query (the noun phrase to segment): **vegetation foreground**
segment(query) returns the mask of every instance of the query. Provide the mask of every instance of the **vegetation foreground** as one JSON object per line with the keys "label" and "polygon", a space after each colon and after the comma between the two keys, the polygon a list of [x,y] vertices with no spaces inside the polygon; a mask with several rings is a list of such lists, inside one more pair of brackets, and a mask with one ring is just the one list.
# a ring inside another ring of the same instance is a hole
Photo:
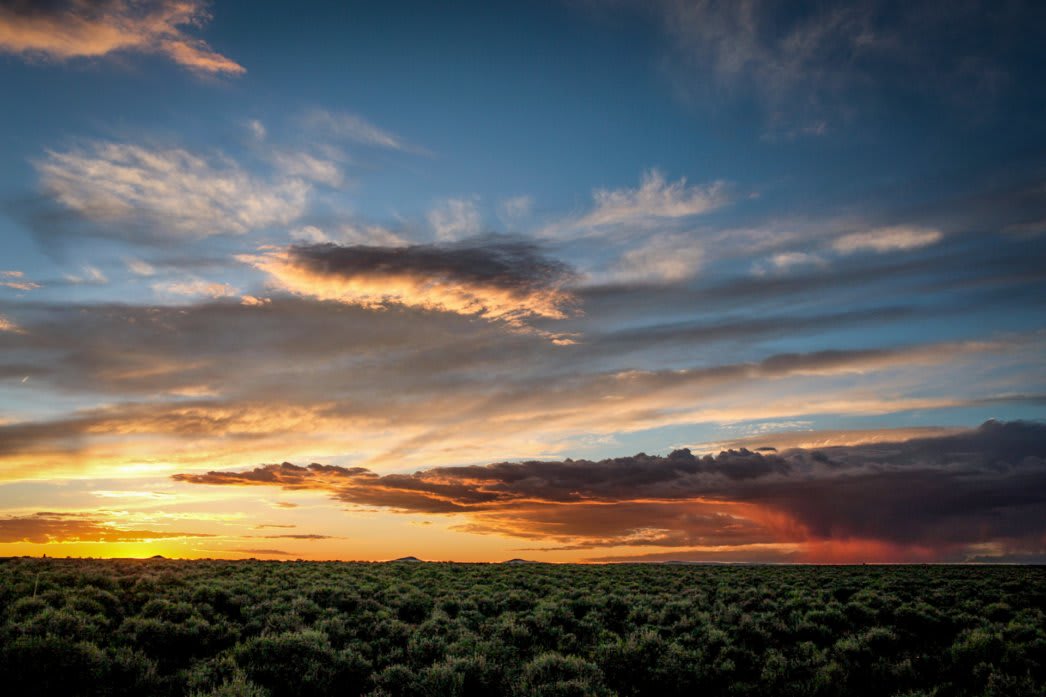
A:
{"label": "vegetation foreground", "polygon": [[0,682],[6,695],[545,695],[1046,695],[1046,567],[723,567],[656,565],[518,565],[136,560],[66,560],[14,558],[0,560],[0,607],[3,618]]}

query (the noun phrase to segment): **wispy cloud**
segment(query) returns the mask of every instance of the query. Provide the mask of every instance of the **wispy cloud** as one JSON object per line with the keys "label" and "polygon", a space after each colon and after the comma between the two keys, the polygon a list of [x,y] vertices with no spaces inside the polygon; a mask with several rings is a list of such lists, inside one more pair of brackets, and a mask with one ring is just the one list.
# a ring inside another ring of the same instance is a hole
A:
{"label": "wispy cloud", "polygon": [[25,278],[24,272],[15,270],[10,270],[6,271],[0,271],[0,287],[10,288],[15,290],[28,291],[40,288],[40,284],[36,283]]}
{"label": "wispy cloud", "polygon": [[335,187],[341,186],[344,181],[344,177],[338,164],[333,161],[304,152],[296,151],[273,151],[272,160],[277,170],[287,177],[294,177]]}
{"label": "wispy cloud", "polygon": [[440,242],[453,242],[478,235],[482,230],[482,220],[474,200],[457,198],[452,198],[444,201],[430,210],[427,215],[427,219],[435,234],[436,240]]}
{"label": "wispy cloud", "polygon": [[0,51],[17,54],[27,57],[61,61],[77,58],[91,58],[130,52],[159,54],[194,72],[205,74],[240,75],[246,71],[241,65],[215,51],[204,41],[186,34],[183,27],[202,27],[211,19],[204,0],[59,0],[55,2],[39,2],[16,0],[0,5]]}
{"label": "wispy cloud", "polygon": [[762,275],[772,272],[787,272],[795,267],[812,266],[822,267],[827,264],[826,260],[818,254],[806,252],[792,251],[788,252],[780,252],[772,255],[765,262],[756,262],[752,267],[752,272],[757,275]]}
{"label": "wispy cloud", "polygon": [[938,229],[904,225],[898,225],[851,233],[837,238],[832,244],[833,249],[842,254],[849,254],[862,251],[869,251],[881,253],[915,249],[931,245],[941,240],[943,235]]}
{"label": "wispy cloud", "polygon": [[231,297],[238,295],[240,291],[226,283],[196,279],[191,280],[162,282],[153,284],[153,290],[161,296],[174,296],[186,298],[209,298],[213,299]]}
{"label": "wispy cloud", "polygon": [[129,271],[133,274],[137,276],[147,277],[155,275],[156,269],[149,263],[139,259],[130,258],[125,260],[125,263]]}
{"label": "wispy cloud", "polygon": [[607,280],[612,282],[669,283],[684,281],[697,275],[705,261],[705,252],[701,244],[692,236],[667,234],[655,236],[639,245],[624,252],[610,273],[605,276],[598,276],[601,282]]}
{"label": "wispy cloud", "polygon": [[313,109],[304,116],[306,126],[328,136],[352,141],[364,145],[419,154],[425,154],[425,150],[409,143],[402,138],[371,123],[359,115],[346,112],[333,112],[321,109]]}
{"label": "wispy cloud", "polygon": [[520,195],[504,199],[499,203],[498,212],[503,221],[510,224],[515,223],[531,214],[534,204],[534,198],[528,195]]}
{"label": "wispy cloud", "polygon": [[308,244],[320,244],[331,243],[343,245],[384,246],[390,247],[405,246],[409,243],[406,239],[389,228],[380,225],[361,223],[341,223],[321,228],[315,225],[306,225],[293,229],[290,233],[291,239],[299,243]]}
{"label": "wispy cloud", "polygon": [[223,233],[242,234],[254,229],[291,222],[304,212],[310,187],[304,179],[292,176],[264,179],[258,178],[233,161],[223,156],[208,158],[177,148],[152,148],[138,145],[93,141],[83,147],[62,152],[49,150],[45,157],[34,163],[46,191],[61,204],[92,220],[127,225],[138,238],[150,235],[182,237],[204,237]]}
{"label": "wispy cloud", "polygon": [[685,218],[709,212],[730,202],[725,183],[717,182],[704,186],[688,185],[685,177],[673,182],[668,182],[660,171],[654,169],[643,172],[639,188],[599,189],[593,192],[593,209],[581,216],[559,222],[545,229],[545,234],[556,236],[580,233],[590,235],[604,234],[608,228],[629,224],[641,226],[662,221]]}
{"label": "wispy cloud", "polygon": [[70,283],[77,285],[103,285],[108,283],[109,279],[101,270],[93,266],[84,266],[79,274],[65,274],[65,279]]}
{"label": "wispy cloud", "polygon": [[[667,63],[680,93],[695,101],[722,103],[724,95],[756,100],[766,113],[771,137],[822,136],[836,123],[851,121],[860,107],[889,93],[931,95],[946,103],[991,102],[1014,62],[1015,46],[1034,49],[1039,37],[1025,28],[1041,23],[1044,15],[1030,3],[1018,3],[1001,12],[990,2],[976,0],[955,6],[944,23],[933,0],[917,0],[902,4],[879,0],[844,3],[795,3],[787,8],[771,0],[720,2],[713,0],[657,0],[635,4],[657,16],[675,46]],[[935,75],[933,81],[911,81],[912,74]],[[954,46],[965,46],[961,60],[956,60]]]}

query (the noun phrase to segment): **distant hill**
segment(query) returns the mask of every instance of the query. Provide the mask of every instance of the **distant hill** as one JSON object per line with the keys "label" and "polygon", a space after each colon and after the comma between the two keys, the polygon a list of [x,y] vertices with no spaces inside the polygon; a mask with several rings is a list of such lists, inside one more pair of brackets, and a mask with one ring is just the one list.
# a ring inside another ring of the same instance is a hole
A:
{"label": "distant hill", "polygon": [[413,556],[406,556],[404,557],[398,558],[390,561],[397,562],[422,562],[423,560]]}
{"label": "distant hill", "polygon": [[502,564],[529,564],[538,563],[533,561],[519,558],[514,558],[509,560],[502,562]]}

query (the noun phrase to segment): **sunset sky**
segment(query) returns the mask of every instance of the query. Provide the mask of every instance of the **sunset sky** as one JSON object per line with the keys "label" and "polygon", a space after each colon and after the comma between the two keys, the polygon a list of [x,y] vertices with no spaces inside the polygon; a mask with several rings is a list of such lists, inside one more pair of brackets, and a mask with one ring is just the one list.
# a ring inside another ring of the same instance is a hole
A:
{"label": "sunset sky", "polygon": [[806,3],[607,0],[451,3],[278,2],[274,0],[0,0],[0,554],[382,560],[407,555],[443,560],[843,562],[1046,561],[1046,4],[1028,1]]}

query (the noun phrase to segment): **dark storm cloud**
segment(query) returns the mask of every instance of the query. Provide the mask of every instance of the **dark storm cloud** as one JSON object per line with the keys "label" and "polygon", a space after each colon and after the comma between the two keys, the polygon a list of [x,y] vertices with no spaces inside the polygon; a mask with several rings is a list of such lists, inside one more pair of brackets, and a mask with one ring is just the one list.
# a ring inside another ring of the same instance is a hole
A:
{"label": "dark storm cloud", "polygon": [[343,502],[417,513],[471,513],[473,518],[464,530],[573,542],[565,548],[616,545],[650,545],[673,546],[864,540],[886,545],[917,545],[950,550],[976,544],[1042,545],[1046,526],[1046,424],[1027,422],[988,422],[977,429],[944,436],[889,443],[767,453],[738,450],[700,458],[682,449],[663,457],[644,455],[603,460],[534,461],[463,467],[436,467],[411,474],[377,475],[364,469],[323,466],[267,465],[249,471],[175,475],[175,480],[201,484],[279,486],[286,489],[319,489]]}

